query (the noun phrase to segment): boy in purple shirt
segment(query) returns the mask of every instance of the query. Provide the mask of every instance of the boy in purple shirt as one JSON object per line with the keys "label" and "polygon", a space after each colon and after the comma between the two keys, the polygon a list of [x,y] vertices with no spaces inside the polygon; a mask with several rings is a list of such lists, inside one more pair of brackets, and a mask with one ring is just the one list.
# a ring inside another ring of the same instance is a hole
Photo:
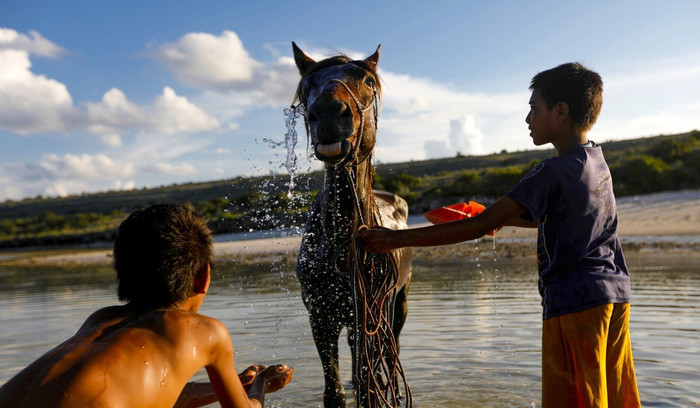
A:
{"label": "boy in purple shirt", "polygon": [[587,139],[587,133],[596,121],[602,105],[602,81],[599,75],[578,63],[570,63],[536,74],[531,83],[530,110],[526,119],[534,145],[552,143],[559,156],[543,161],[529,172],[519,183],[477,217],[416,229],[394,230],[378,227],[357,233],[366,249],[373,252],[383,252],[406,246],[427,246],[451,244],[478,238],[505,225],[538,228],[537,258],[543,310],[542,351],[542,407],[640,407],[629,333],[630,279],[617,234],[618,218],[610,173],[600,147]]}

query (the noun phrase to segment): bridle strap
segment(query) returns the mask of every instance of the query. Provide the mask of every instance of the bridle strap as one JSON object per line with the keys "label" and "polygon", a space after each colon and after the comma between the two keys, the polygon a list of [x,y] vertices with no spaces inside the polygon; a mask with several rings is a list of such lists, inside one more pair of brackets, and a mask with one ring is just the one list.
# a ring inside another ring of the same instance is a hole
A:
{"label": "bridle strap", "polygon": [[345,82],[338,79],[333,78],[328,81],[331,82],[336,82],[342,85],[346,90],[353,100],[356,108],[359,115],[360,121],[358,128],[358,133],[353,147],[352,147],[354,159],[346,164],[346,166],[356,166],[371,156],[370,154],[361,161],[358,161],[358,153],[362,138],[364,127],[364,115],[367,110],[374,107],[375,130],[377,128],[378,120],[378,106],[377,97],[378,99],[376,88],[373,89],[374,103],[367,106],[363,105],[355,94]]}

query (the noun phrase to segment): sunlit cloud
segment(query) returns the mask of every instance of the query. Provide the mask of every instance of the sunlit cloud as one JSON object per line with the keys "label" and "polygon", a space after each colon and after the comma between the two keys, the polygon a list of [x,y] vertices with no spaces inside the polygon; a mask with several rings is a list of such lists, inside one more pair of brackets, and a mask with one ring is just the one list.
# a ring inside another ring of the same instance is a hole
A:
{"label": "sunlit cloud", "polygon": [[198,32],[185,34],[175,43],[164,44],[152,53],[156,58],[171,70],[174,76],[187,83],[197,86],[213,88],[226,88],[247,87],[252,81],[254,71],[260,64],[250,57],[238,35],[234,31],[225,30],[218,36],[207,33]]}
{"label": "sunlit cloud", "polygon": [[64,49],[45,38],[37,32],[32,30],[27,36],[12,29],[0,27],[0,50],[6,49],[19,50],[25,51],[29,53],[44,57],[53,58],[57,58],[67,53]]}
{"label": "sunlit cloud", "polygon": [[94,155],[82,154],[78,155],[68,154],[61,156],[54,154],[46,154],[43,158],[39,165],[44,170],[48,178],[61,179],[61,178],[94,179],[108,179],[116,177],[121,178],[128,177],[132,175],[134,171],[134,165],[127,163],[117,163],[107,156],[102,154]]}
{"label": "sunlit cloud", "polygon": [[[282,141],[285,133],[282,108],[290,106],[299,77],[289,44],[282,46],[263,46],[271,56],[266,60],[253,58],[254,53],[233,30],[219,33],[186,33],[175,41],[151,48],[148,53],[171,74],[153,95],[128,95],[114,84],[106,84],[101,99],[75,101],[67,85],[34,71],[32,59],[69,57],[73,55],[34,31],[24,34],[0,27],[0,130],[28,137],[35,135],[74,142],[71,154],[38,154],[28,162],[0,163],[0,198],[20,198],[37,194],[60,195],[107,189],[128,189],[162,180],[188,180],[224,175],[248,175],[284,171],[277,163],[284,158],[283,148],[275,150],[260,140]],[[386,71],[380,60],[384,96],[380,114],[376,158],[383,163],[496,152],[505,149],[510,151],[534,148],[524,120],[528,107],[527,80],[520,88],[502,92],[476,92],[469,89],[469,84],[451,84],[439,78],[420,77],[395,69]],[[605,99],[602,115],[590,135],[597,141],[683,132],[700,128],[700,56],[694,55],[664,60],[627,62],[604,71]],[[318,61],[337,52],[312,46],[301,46],[307,54]],[[342,50],[353,58],[364,58],[372,52]],[[302,157],[303,171],[318,164],[314,159],[309,165]],[[303,141],[303,125],[300,119],[297,129]],[[299,156],[305,156],[304,147],[299,146]],[[92,154],[81,154],[86,145]]]}
{"label": "sunlit cloud", "polygon": [[218,121],[210,116],[201,109],[190,102],[184,97],[178,96],[172,88],[165,87],[162,95],[158,97],[154,105],[153,119],[154,130],[167,134],[186,132],[195,132],[215,129],[219,127]]}
{"label": "sunlit cloud", "polygon": [[100,103],[86,103],[86,127],[89,132],[101,135],[103,143],[109,146],[118,147],[122,145],[120,135],[121,132],[129,131],[135,129],[142,128],[148,124],[148,114],[144,109],[130,102],[121,90],[114,88],[104,94]]}
{"label": "sunlit cloud", "polygon": [[[458,153],[467,154],[481,154],[495,150],[506,140],[514,141],[509,145],[527,147],[530,140],[521,135],[526,135],[524,118],[528,95],[526,91],[492,94],[465,92],[428,78],[415,78],[408,75],[382,71],[381,76],[385,80],[383,110],[379,120],[380,130],[378,137],[378,159],[384,162],[393,162],[453,156]],[[422,150],[415,147],[422,146]]]}
{"label": "sunlit cloud", "polygon": [[31,72],[31,62],[27,51],[12,49],[0,49],[0,128],[21,134],[44,132],[61,132],[67,130],[67,125],[73,117],[77,115],[71,96],[65,85],[57,81]]}
{"label": "sunlit cloud", "polygon": [[163,162],[157,162],[159,163],[154,163],[144,166],[144,171],[151,173],[166,175],[188,176],[197,173],[197,169],[193,166],[187,163],[174,164]]}
{"label": "sunlit cloud", "polygon": [[253,59],[236,33],[227,29],[219,35],[204,33],[189,33],[182,36],[177,42],[164,44],[151,53],[155,59],[169,69],[174,77],[187,84],[204,89],[226,94],[230,96],[232,105],[261,106],[278,106],[290,104],[296,82],[298,78],[298,72],[291,57],[279,57],[271,63],[265,64]]}

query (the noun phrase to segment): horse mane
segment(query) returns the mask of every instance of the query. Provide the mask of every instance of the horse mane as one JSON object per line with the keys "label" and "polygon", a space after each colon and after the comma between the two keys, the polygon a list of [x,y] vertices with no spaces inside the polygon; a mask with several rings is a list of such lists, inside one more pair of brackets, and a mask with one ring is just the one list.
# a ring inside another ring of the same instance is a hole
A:
{"label": "horse mane", "polygon": [[317,62],[312,65],[303,73],[296,90],[294,97],[294,101],[301,101],[301,87],[303,79],[317,71],[327,68],[327,67],[349,63],[353,64],[373,74],[376,78],[375,84],[378,96],[381,100],[381,79],[377,72],[368,64],[363,60],[354,60],[348,56],[342,53]]}

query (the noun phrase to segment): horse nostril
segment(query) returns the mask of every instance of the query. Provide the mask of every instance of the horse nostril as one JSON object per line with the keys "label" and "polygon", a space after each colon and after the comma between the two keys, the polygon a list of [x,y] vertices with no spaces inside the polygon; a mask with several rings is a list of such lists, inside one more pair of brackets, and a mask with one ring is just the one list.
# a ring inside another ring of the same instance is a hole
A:
{"label": "horse nostril", "polygon": [[308,115],[308,121],[314,123],[315,123],[318,121],[318,117],[312,110]]}
{"label": "horse nostril", "polygon": [[352,111],[347,104],[344,103],[341,108],[340,111],[340,117],[343,118],[352,118]]}

